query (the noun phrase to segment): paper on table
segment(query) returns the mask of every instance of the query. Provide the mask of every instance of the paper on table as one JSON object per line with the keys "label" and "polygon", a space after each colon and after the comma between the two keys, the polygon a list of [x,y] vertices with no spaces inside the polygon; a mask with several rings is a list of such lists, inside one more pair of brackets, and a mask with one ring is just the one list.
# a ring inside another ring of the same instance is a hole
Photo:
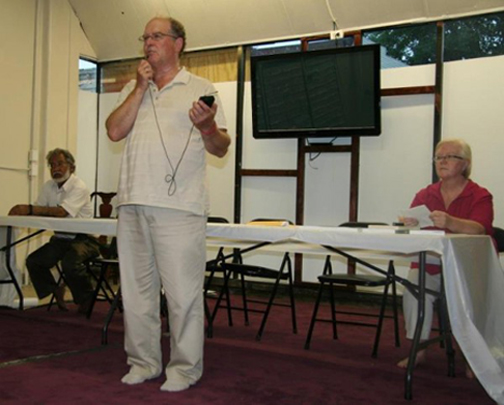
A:
{"label": "paper on table", "polygon": [[274,226],[285,227],[289,226],[289,222],[287,221],[282,221],[280,220],[276,221],[272,220],[274,221],[251,221],[246,224],[248,225],[267,226]]}
{"label": "paper on table", "polygon": [[430,211],[425,205],[421,205],[416,207],[400,211],[400,216],[410,218],[414,218],[418,220],[418,226],[422,228],[423,227],[433,226],[434,225],[432,221],[429,216],[430,215]]}

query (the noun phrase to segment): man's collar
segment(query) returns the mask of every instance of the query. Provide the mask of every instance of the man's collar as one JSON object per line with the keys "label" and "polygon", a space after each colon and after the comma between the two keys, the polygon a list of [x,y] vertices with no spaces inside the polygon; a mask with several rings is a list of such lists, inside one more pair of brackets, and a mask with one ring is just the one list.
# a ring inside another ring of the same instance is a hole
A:
{"label": "man's collar", "polygon": [[190,78],[190,74],[189,73],[185,68],[186,67],[182,67],[173,79],[159,90],[162,91],[162,90],[171,88],[175,85],[179,84],[183,84],[185,85],[189,82]]}
{"label": "man's collar", "polygon": [[181,67],[179,71],[173,80],[173,83],[180,83],[187,84],[189,80],[189,73],[186,69],[185,67]]}

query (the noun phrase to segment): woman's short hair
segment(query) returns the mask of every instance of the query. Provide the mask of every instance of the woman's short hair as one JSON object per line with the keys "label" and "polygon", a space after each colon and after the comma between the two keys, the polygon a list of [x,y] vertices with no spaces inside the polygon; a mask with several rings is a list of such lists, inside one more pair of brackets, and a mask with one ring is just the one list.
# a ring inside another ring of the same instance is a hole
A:
{"label": "woman's short hair", "polygon": [[454,144],[458,146],[460,150],[459,154],[467,161],[467,165],[462,174],[465,178],[469,178],[471,173],[472,167],[472,153],[471,148],[468,143],[461,139],[450,138],[452,139],[445,139],[439,142],[436,146],[435,151],[435,155],[440,147],[446,144]]}
{"label": "woman's short hair", "polygon": [[59,156],[60,154],[64,156],[65,160],[69,165],[73,172],[75,169],[75,160],[73,156],[69,151],[64,149],[56,148],[56,149],[49,151],[46,157],[47,163],[50,164],[51,159],[55,156]]}

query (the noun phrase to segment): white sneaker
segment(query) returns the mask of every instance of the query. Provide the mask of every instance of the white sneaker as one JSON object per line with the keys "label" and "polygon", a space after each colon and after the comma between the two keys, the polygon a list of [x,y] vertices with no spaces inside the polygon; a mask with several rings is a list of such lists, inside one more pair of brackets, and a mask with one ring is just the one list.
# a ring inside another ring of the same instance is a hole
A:
{"label": "white sneaker", "polygon": [[189,388],[191,384],[187,383],[177,382],[171,382],[167,381],[160,387],[161,391],[173,392],[177,392],[185,390]]}
{"label": "white sneaker", "polygon": [[177,381],[172,381],[168,380],[161,386],[160,390],[162,391],[173,392],[179,392],[188,389],[191,385],[195,385],[196,381],[187,382]]}
{"label": "white sneaker", "polygon": [[148,380],[156,378],[160,376],[161,372],[151,375],[144,375],[136,373],[135,373],[131,371],[121,378],[121,382],[125,384],[132,385],[134,385],[142,383]]}

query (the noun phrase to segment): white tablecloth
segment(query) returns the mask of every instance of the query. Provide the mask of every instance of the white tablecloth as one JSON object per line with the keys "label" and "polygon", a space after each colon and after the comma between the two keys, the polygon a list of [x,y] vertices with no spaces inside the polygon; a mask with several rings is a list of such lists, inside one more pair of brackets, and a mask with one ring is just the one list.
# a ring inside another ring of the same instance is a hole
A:
{"label": "white tablecloth", "polygon": [[[311,226],[267,226],[211,223],[207,228],[207,237],[256,242],[265,241],[273,242],[286,241],[302,242],[344,248],[386,251],[403,254],[412,254],[420,252],[433,252],[442,256],[446,293],[449,313],[454,336],[477,377],[488,393],[496,402],[504,404],[504,317],[501,313],[504,309],[504,273],[490,238],[486,236],[446,235],[427,232],[418,232],[414,234],[397,234],[387,230],[380,231],[349,228],[315,227]],[[94,219],[90,220],[35,217],[0,217],[0,226],[10,226],[107,235],[116,235],[116,219]]]}
{"label": "white tablecloth", "polygon": [[[0,284],[0,306],[4,306],[15,307],[15,300],[19,297],[13,284]],[[6,252],[2,251],[0,254],[0,280],[11,280],[11,277],[6,267]],[[11,249],[10,266],[14,274],[19,285],[21,285],[21,274],[16,265],[15,253],[15,249]],[[7,245],[7,227],[0,227],[0,247]]]}

